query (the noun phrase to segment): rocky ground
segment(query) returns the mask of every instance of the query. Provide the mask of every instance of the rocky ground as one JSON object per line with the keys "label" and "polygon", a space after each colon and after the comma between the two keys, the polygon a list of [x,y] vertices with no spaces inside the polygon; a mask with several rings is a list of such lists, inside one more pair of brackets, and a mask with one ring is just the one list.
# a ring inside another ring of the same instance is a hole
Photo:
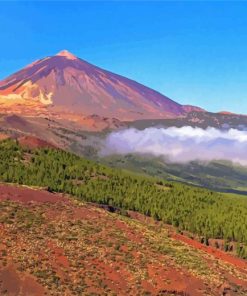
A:
{"label": "rocky ground", "polygon": [[64,195],[50,193],[44,190],[1,184],[0,193],[0,295],[152,295],[188,295],[192,296],[207,295],[247,295],[247,262],[210,247],[204,246],[194,240],[180,234],[170,227],[134,212],[130,212],[125,216],[110,212],[95,205],[81,202]]}

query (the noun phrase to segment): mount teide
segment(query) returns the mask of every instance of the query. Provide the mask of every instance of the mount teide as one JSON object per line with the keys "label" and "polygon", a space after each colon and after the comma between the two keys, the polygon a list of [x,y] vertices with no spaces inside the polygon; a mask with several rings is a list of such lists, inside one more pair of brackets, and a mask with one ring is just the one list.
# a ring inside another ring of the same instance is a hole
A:
{"label": "mount teide", "polygon": [[177,103],[162,94],[134,81],[94,66],[66,51],[62,51],[54,56],[44,58],[35,62],[0,82],[0,113],[20,113],[23,115],[48,114],[60,114],[60,116],[67,114],[74,116],[78,115],[87,116],[94,114],[101,116],[123,120],[174,118],[184,116],[187,112],[195,110],[199,111],[203,109],[191,106],[184,106]]}

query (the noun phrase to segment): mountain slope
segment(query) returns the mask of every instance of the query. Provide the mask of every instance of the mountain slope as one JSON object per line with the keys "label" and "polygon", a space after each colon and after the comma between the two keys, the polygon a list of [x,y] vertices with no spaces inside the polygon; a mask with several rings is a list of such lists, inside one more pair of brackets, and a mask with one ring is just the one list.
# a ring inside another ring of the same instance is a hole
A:
{"label": "mountain slope", "polygon": [[129,217],[106,211],[93,204],[76,201],[69,197],[40,190],[23,187],[0,184],[0,216],[1,222],[0,233],[2,237],[1,244],[0,269],[0,295],[136,295],[186,295],[191,296],[246,295],[247,289],[246,262],[223,252],[200,244],[182,235],[175,233],[174,229],[137,213],[128,212]]}
{"label": "mountain slope", "polygon": [[3,181],[47,188],[51,191],[68,193],[86,201],[95,202],[102,204],[106,204],[127,210],[135,210],[177,227],[181,230],[187,230],[199,236],[201,240],[206,238],[225,239],[234,244],[243,244],[242,248],[233,249],[240,257],[247,258],[247,199],[241,196],[225,198],[225,195],[204,189],[177,183],[134,174],[129,172],[110,168],[58,149],[29,149],[33,141],[30,139],[19,144],[12,140],[6,140],[0,143],[0,180]]}
{"label": "mountain slope", "polygon": [[[247,262],[233,255],[237,253],[238,257],[247,258],[246,235],[247,200],[243,197],[227,197],[207,190],[140,176],[124,171],[111,169],[60,150],[43,148],[32,150],[29,144],[34,142],[26,139],[24,143],[6,139],[0,143],[0,180],[26,185],[21,187],[13,184],[0,184],[0,255],[0,295],[171,295],[190,296],[247,295]],[[35,143],[44,147],[45,143]],[[223,252],[223,248],[230,253]]]}
{"label": "mountain slope", "polygon": [[185,163],[173,163],[166,161],[161,157],[153,157],[149,155],[144,155],[144,156],[133,154],[128,154],[123,156],[119,155],[113,155],[102,158],[101,161],[107,165],[121,169],[125,169],[144,174],[157,177],[164,179],[178,181],[187,184],[193,184],[197,186],[201,186],[213,190],[224,192],[229,192],[247,195],[246,181],[247,179],[247,168],[227,161],[213,161],[206,163],[196,161]]}
{"label": "mountain slope", "polygon": [[95,114],[102,116],[115,117],[121,120],[125,120],[163,118],[170,118],[179,117],[184,115],[189,111],[202,109],[191,106],[183,106],[173,101],[167,97],[157,92],[134,81],[99,68],[80,59],[65,50],[54,56],[44,58],[29,65],[22,70],[14,74],[0,82],[0,110],[6,111],[27,113],[44,112],[52,112],[61,114],[66,113],[79,113],[85,116]]}

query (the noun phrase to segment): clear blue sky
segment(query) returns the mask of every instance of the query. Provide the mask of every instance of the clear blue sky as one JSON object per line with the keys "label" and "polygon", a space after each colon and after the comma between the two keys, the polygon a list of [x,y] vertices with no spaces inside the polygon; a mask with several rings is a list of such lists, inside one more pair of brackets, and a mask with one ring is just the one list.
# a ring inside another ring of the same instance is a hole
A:
{"label": "clear blue sky", "polygon": [[164,2],[119,1],[107,2],[64,2],[43,2],[0,2],[0,25],[1,31],[0,38],[0,79],[21,68],[32,61],[48,55],[52,55],[63,49],[67,49],[78,56],[92,63],[135,80],[155,89],[181,103],[198,105],[211,111],[227,110],[240,113],[247,113],[247,2],[215,2],[211,1],[207,2]]}

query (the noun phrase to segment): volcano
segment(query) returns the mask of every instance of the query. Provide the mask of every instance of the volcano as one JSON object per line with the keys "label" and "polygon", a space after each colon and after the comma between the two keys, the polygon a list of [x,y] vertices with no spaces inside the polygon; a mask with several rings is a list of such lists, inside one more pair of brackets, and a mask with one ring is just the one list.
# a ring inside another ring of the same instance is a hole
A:
{"label": "volcano", "polygon": [[55,114],[74,114],[88,116],[95,114],[111,118],[117,118],[123,120],[174,118],[183,116],[189,111],[201,111],[202,109],[192,106],[184,106],[179,104],[158,92],[127,78],[102,69],[87,62],[64,50],[55,55],[38,60],[0,82],[0,111],[11,113],[34,114],[37,112]]}

